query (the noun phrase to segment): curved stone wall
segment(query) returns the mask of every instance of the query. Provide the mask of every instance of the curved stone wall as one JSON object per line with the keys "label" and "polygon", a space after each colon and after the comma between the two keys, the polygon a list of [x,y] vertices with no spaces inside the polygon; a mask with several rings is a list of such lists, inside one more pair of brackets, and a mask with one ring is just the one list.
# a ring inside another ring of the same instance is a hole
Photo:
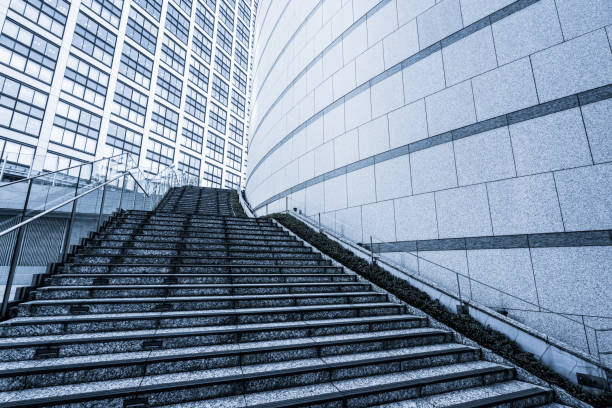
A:
{"label": "curved stone wall", "polygon": [[[419,256],[547,308],[569,314],[606,316],[611,314],[612,220],[612,3],[608,0],[381,0],[343,0],[301,1],[262,0],[256,26],[253,105],[246,194],[257,215],[297,207],[360,242],[385,242],[378,247],[399,262],[445,286],[454,287],[456,277],[437,266],[416,261],[410,254],[418,251]],[[532,306],[475,284],[467,285],[469,295],[488,305],[509,308],[511,316],[544,329],[586,350],[586,339],[551,316],[544,317]],[[612,326],[612,320],[587,318],[589,325]]]}

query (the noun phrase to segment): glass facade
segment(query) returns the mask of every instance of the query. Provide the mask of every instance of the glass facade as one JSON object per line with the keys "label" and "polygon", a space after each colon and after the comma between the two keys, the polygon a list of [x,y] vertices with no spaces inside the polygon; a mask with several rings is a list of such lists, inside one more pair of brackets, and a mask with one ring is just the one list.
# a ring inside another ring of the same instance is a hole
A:
{"label": "glass facade", "polygon": [[54,170],[70,163],[78,163],[125,152],[132,153],[147,172],[156,173],[165,166],[173,164],[184,171],[199,176],[203,184],[218,187],[238,188],[244,179],[249,107],[251,47],[257,1],[243,0],[6,0],[6,11],[0,18],[0,158],[38,169]]}

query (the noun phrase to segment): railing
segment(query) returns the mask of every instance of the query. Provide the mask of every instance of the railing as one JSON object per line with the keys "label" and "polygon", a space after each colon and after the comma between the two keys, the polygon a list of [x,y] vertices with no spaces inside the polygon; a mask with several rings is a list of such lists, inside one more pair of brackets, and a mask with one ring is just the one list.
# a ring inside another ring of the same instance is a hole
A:
{"label": "railing", "polygon": [[198,178],[184,174],[170,165],[154,176],[144,175],[130,155],[125,153],[53,171],[29,176],[0,185],[0,295],[2,299],[0,318],[6,317],[10,304],[23,296],[22,290],[46,270],[48,264],[65,261],[71,245],[77,244],[92,231],[98,230],[105,220],[115,212],[123,210],[152,210],[171,187],[198,183]]}
{"label": "railing", "polygon": [[[612,316],[607,316],[559,312],[542,306],[535,280],[522,280],[512,294],[510,284],[508,289],[504,290],[475,278],[468,274],[443,265],[433,257],[428,258],[418,251],[393,254],[380,252],[380,248],[388,242],[371,235],[364,236],[362,230],[341,221],[337,218],[317,211],[307,215],[303,203],[286,196],[283,210],[282,205],[279,212],[289,214],[327,233],[337,237],[368,253],[372,262],[383,262],[419,281],[429,282],[455,293],[461,304],[466,305],[477,303],[507,316],[509,312],[514,316],[524,316],[519,321],[526,325],[539,329],[551,336],[585,352],[595,359],[603,366],[612,367]],[[534,323],[538,319],[546,319],[549,327],[543,328]],[[532,299],[525,297],[522,293],[532,293]],[[588,321],[599,321],[598,327]],[[269,207],[264,209],[266,213],[271,212]],[[550,327],[553,319],[555,323]]]}

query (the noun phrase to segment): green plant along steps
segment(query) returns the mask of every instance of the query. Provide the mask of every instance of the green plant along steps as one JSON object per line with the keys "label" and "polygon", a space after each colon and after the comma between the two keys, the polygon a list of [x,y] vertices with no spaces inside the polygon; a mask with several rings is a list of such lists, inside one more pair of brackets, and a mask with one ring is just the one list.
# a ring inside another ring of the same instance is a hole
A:
{"label": "green plant along steps", "polygon": [[612,407],[612,392],[606,392],[600,395],[596,395],[588,392],[568,381],[537,360],[533,354],[523,351],[518,344],[503,334],[484,325],[468,315],[458,315],[448,310],[437,300],[432,299],[424,292],[412,286],[404,280],[396,277],[377,265],[373,265],[354,254],[329,238],[323,233],[315,231],[302,222],[287,214],[272,214],[266,217],[275,219],[298,236],[343,265],[396,296],[404,302],[421,310],[437,320],[492,351],[531,373],[550,383],[560,387],[575,397],[598,408],[607,408]]}

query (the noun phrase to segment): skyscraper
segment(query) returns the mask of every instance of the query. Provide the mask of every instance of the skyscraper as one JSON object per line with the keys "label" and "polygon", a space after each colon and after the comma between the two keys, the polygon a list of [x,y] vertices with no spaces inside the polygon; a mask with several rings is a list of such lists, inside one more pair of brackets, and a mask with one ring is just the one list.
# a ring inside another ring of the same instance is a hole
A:
{"label": "skyscraper", "polygon": [[200,177],[206,186],[239,188],[244,169],[251,33],[258,0],[7,0],[0,4],[0,158],[6,159],[7,165],[22,169],[53,170],[76,163],[123,152],[131,152],[144,170],[154,174],[166,165],[175,164],[181,170]]}

